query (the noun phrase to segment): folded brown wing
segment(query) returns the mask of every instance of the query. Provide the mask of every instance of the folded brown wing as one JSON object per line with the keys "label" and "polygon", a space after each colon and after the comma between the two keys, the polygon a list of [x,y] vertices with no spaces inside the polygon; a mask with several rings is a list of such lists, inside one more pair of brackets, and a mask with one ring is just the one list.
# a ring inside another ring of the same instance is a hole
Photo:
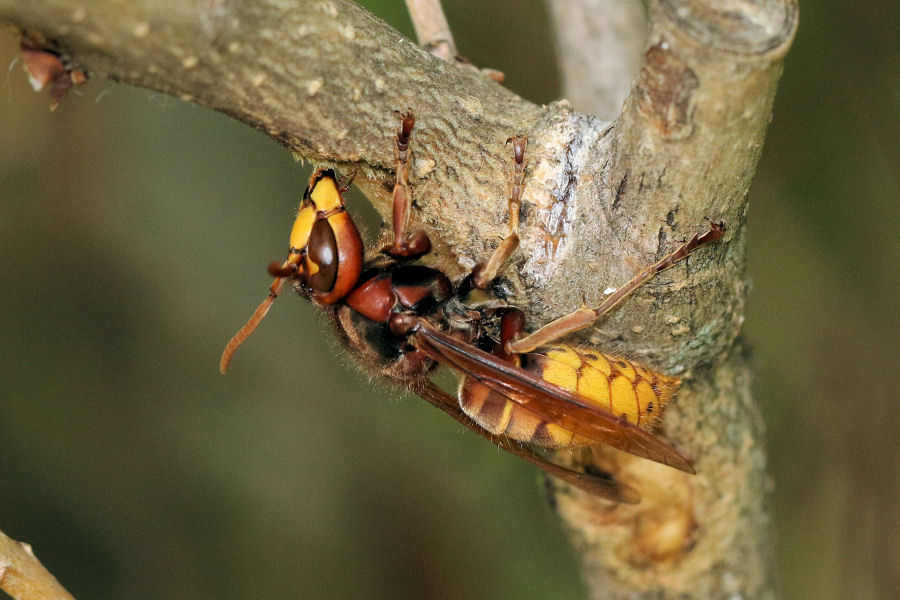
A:
{"label": "folded brown wing", "polygon": [[426,322],[422,321],[411,337],[412,344],[440,363],[463,373],[544,419],[591,440],[690,473],[696,472],[691,463],[674,449],[659,438],[611,414],[586,403],[577,395],[497,357],[458,340],[438,330]]}
{"label": "folded brown wing", "polygon": [[550,474],[592,494],[616,502],[633,504],[640,502],[640,496],[634,488],[608,478],[575,471],[551,462],[531,449],[503,436],[494,436],[472,421],[461,409],[456,399],[430,381],[426,381],[421,388],[416,390],[419,395],[464,426],[507,451],[540,468]]}

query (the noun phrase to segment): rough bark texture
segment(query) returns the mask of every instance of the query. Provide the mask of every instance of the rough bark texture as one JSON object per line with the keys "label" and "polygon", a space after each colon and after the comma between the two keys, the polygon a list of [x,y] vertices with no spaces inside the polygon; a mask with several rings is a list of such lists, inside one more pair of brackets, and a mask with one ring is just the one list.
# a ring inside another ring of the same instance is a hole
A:
{"label": "rough bark texture", "polygon": [[649,33],[639,69],[621,115],[612,124],[574,111],[565,100],[540,108],[474,72],[460,69],[430,55],[351,2],[343,0],[264,0],[253,2],[112,1],[0,0],[0,19],[24,27],[97,77],[107,77],[164,92],[220,110],[261,130],[309,160],[360,169],[357,183],[386,215],[393,159],[394,110],[411,108],[417,116],[411,189],[416,199],[416,219],[424,223],[448,272],[459,274],[486,258],[506,231],[505,216],[511,160],[504,143],[512,134],[529,136],[520,247],[502,276],[534,327],[586,303],[595,306],[604,293],[705,226],[704,216],[728,222],[727,238],[660,276],[582,338],[686,379],[678,399],[664,418],[663,432],[695,463],[699,475],[692,476],[610,452],[591,458],[640,490],[645,500],[638,507],[612,506],[564,488],[553,493],[580,553],[595,598],[774,597],[761,424],[749,393],[749,372],[736,345],[745,300],[744,229],[748,189],[760,153],[783,57],[794,35],[798,14],[795,1],[651,1]]}
{"label": "rough bark texture", "polygon": [[[727,213],[733,233],[728,250],[717,258],[729,276],[680,284],[694,300],[689,321],[664,305],[651,308],[657,318],[641,323],[631,310],[622,311],[609,321],[625,340],[637,338],[624,350],[634,352],[640,338],[651,338],[664,356],[655,356],[651,363],[668,365],[674,372],[686,368],[687,381],[680,395],[677,418],[670,409],[666,429],[683,450],[693,445],[698,476],[689,477],[664,469],[625,466],[619,476],[641,488],[645,500],[638,507],[619,507],[601,519],[579,499],[560,495],[558,505],[576,540],[593,595],[598,598],[655,597],[772,597],[776,596],[766,496],[765,456],[761,418],[750,394],[750,369],[735,345],[744,312],[743,237],[747,192],[760,152],[783,56],[793,37],[797,21],[796,5],[764,2],[742,5],[662,2],[651,5],[650,30],[638,75],[616,125],[616,146],[605,179],[611,234],[640,214],[648,233],[634,239],[649,241],[656,227],[661,251],[676,225],[696,223],[701,209],[714,218]],[[596,86],[585,77],[567,78],[565,93],[577,98]],[[569,38],[568,45],[579,45],[581,54],[602,50],[599,40]],[[669,213],[648,213],[646,209],[662,200]],[[564,73],[567,62],[578,56],[560,54]],[[570,29],[563,19],[556,18],[557,29]],[[699,344],[704,356],[687,354]],[[658,343],[668,337],[674,346]]]}

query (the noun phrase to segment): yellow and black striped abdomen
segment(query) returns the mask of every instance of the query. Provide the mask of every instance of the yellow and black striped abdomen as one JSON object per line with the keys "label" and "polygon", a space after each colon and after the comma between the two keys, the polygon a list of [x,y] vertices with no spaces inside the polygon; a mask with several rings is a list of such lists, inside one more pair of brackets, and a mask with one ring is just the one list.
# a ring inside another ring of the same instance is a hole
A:
{"label": "yellow and black striped abdomen", "polygon": [[[680,380],[637,365],[626,359],[603,354],[595,350],[558,345],[540,349],[520,357],[521,367],[549,382],[574,393],[583,404],[593,406],[648,431],[652,430],[658,421],[665,404],[677,390]],[[462,380],[460,391],[460,404],[465,413],[491,433],[504,434],[521,441],[547,447],[559,447],[573,444],[588,445],[591,441],[542,418],[490,388],[467,377]]]}

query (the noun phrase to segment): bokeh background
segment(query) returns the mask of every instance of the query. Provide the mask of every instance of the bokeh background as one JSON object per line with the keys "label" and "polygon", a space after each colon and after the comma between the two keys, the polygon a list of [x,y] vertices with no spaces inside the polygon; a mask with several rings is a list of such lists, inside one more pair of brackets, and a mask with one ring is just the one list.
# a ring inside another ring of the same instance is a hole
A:
{"label": "bokeh background", "polygon": [[[576,559],[543,496],[534,469],[469,434],[423,402],[372,386],[337,349],[328,328],[305,301],[282,299],[224,378],[216,370],[222,346],[267,292],[266,264],[283,254],[289,225],[308,173],[272,140],[224,116],[153,92],[92,80],[51,115],[45,94],[32,93],[17,62],[17,41],[4,33],[0,41],[0,131],[0,530],[33,544],[40,558],[78,598],[582,598]],[[805,3],[797,40],[787,59],[765,150],[751,194],[749,253],[753,289],[745,331],[756,352],[756,395],[768,423],[777,555],[786,598],[893,598],[900,587],[900,495],[898,313],[900,178],[900,27],[890,2],[865,0],[852,3]],[[459,48],[477,64],[505,71],[508,86],[528,99],[545,103],[560,95],[545,9],[539,0],[485,3],[467,0],[446,3]],[[401,1],[363,3],[407,34],[413,35]],[[354,196],[350,208],[378,226],[370,207]]]}

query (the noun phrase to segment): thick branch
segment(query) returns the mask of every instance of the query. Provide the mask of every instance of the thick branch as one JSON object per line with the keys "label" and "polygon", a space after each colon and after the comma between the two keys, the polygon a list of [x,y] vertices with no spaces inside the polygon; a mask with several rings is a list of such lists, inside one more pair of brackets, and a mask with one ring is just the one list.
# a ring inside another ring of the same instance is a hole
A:
{"label": "thick branch", "polygon": [[505,139],[538,117],[540,110],[477,73],[459,69],[434,57],[349,0],[263,0],[243,3],[183,2],[176,0],[142,0],[126,3],[109,0],[78,2],[56,0],[22,3],[15,0],[0,0],[0,19],[36,31],[97,78],[106,77],[155,90],[222,111],[261,130],[309,160],[374,168],[383,181],[394,160],[391,136],[396,121],[394,111],[413,107],[419,125],[415,144],[421,156],[442,156],[441,167],[428,177],[444,189],[458,189],[461,195],[475,193],[475,181],[463,166],[485,164],[495,167],[491,175],[502,176]]}
{"label": "thick branch", "polygon": [[[714,263],[692,258],[687,279],[672,280],[665,295],[644,298],[646,312],[634,306],[613,316],[607,326],[623,339],[621,348],[631,353],[650,340],[652,364],[665,364],[688,377],[675,410],[667,412],[666,430],[695,460],[699,475],[689,478],[669,470],[623,465],[619,476],[641,490],[645,500],[639,507],[622,507],[601,520],[587,515],[595,511],[579,500],[561,496],[558,503],[579,547],[595,597],[632,598],[638,589],[653,597],[772,597],[774,592],[771,543],[766,505],[765,458],[761,420],[749,392],[749,368],[732,348],[744,317],[743,234],[747,193],[758,160],[784,53],[790,45],[797,23],[796,4],[774,2],[732,3],[651,2],[651,30],[636,82],[609,139],[611,162],[599,168],[601,185],[586,194],[594,203],[594,227],[602,238],[643,245],[642,253],[658,253],[704,215],[728,221],[734,234],[726,248],[712,251]],[[606,252],[602,246],[584,245],[573,252],[572,262]],[[678,305],[692,307],[687,313],[675,312]],[[615,255],[599,263],[607,270]],[[590,48],[598,41],[579,40]]]}
{"label": "thick branch", "polygon": [[198,3],[202,10],[171,0],[64,2],[60,0],[0,0],[0,18],[36,31],[96,77],[105,76],[172,94],[223,111],[264,131],[305,158],[361,168],[357,182],[385,213],[393,158],[394,110],[411,108],[417,115],[411,188],[418,210],[449,269],[458,273],[486,259],[504,234],[511,161],[504,140],[515,134],[529,137],[519,250],[502,276],[533,327],[574,309],[584,301],[596,306],[609,286],[615,287],[701,228],[705,215],[729,223],[729,239],[667,272],[584,337],[687,379],[676,405],[668,411],[663,427],[676,446],[695,459],[699,474],[693,477],[616,455],[599,457],[604,465],[640,490],[645,500],[638,508],[612,507],[561,489],[558,506],[572,529],[597,597],[620,598],[644,592],[655,597],[722,597],[732,592],[759,599],[772,593],[763,481],[765,463],[758,417],[749,397],[747,370],[733,348],[742,321],[745,290],[743,232],[747,192],[759,155],[783,58],[797,26],[794,0],[694,1],[659,0],[650,3],[650,32],[637,77],[621,116],[612,124],[573,111],[565,101],[538,108],[474,72],[461,70],[428,54],[352,3],[344,0],[271,0],[241,3]]}

